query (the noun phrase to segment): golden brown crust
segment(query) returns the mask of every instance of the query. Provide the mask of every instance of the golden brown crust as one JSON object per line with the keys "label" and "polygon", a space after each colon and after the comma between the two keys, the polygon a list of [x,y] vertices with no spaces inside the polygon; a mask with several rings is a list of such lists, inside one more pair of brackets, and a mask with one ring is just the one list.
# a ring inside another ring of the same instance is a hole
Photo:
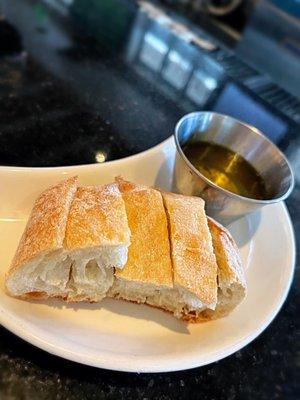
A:
{"label": "golden brown crust", "polygon": [[211,218],[207,216],[208,225],[212,235],[213,243],[214,250],[217,257],[219,286],[227,286],[231,284],[236,282],[240,284],[241,286],[246,287],[246,284],[244,270],[240,257],[239,249],[236,244],[229,231],[224,227]]}
{"label": "golden brown crust", "polygon": [[206,320],[218,319],[227,315],[243,300],[246,295],[246,283],[244,271],[240,257],[239,250],[234,240],[228,230],[208,216],[208,224],[212,235],[214,250],[216,255],[218,267],[218,283],[219,287],[218,292],[218,303],[215,311],[205,310],[196,318],[195,322],[199,322]]}
{"label": "golden brown crust", "polygon": [[68,219],[64,244],[67,249],[73,249],[97,246],[111,246],[123,244],[130,245],[130,235],[124,202],[118,188],[117,184],[113,183],[102,186],[91,186],[78,188],[71,206]]}
{"label": "golden brown crust", "polygon": [[174,283],[188,290],[197,296],[205,305],[211,305],[217,303],[217,264],[213,251],[211,235],[208,228],[207,221],[204,209],[204,203],[202,199],[195,197],[191,197],[169,193],[163,193],[164,202],[169,221],[171,248],[173,265]]}
{"label": "golden brown crust", "polygon": [[67,220],[69,209],[77,187],[77,177],[72,177],[57,184],[44,191],[38,198],[35,203],[15,255],[8,273],[8,277],[17,269],[35,257],[49,251],[62,248],[64,239]]}
{"label": "golden brown crust", "polygon": [[50,297],[47,293],[43,292],[40,292],[37,291],[33,292],[28,292],[18,296],[13,296],[16,298],[23,300],[40,300],[47,299]]}
{"label": "golden brown crust", "polygon": [[145,186],[137,185],[118,179],[118,184],[124,200],[131,234],[131,246],[129,247],[128,260],[123,270],[116,270],[115,276],[128,280],[159,285],[164,285],[168,287],[172,287],[172,268],[170,254],[170,248],[168,234],[167,222],[162,199],[160,192]]}

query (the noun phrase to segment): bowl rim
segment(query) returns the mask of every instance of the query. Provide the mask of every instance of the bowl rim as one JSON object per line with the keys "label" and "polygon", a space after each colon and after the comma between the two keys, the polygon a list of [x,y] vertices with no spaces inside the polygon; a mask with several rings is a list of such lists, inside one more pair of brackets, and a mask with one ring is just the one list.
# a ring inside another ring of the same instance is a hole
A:
{"label": "bowl rim", "polygon": [[[212,111],[196,111],[184,115],[176,124],[175,129],[173,134],[176,146],[177,152],[192,171],[198,176],[211,186],[226,195],[240,201],[263,205],[272,204],[282,201],[288,198],[294,188],[295,180],[293,171],[291,166],[289,162],[283,152],[267,137],[257,128],[228,115],[223,114]],[[221,187],[209,179],[196,169],[184,153],[180,143],[178,137],[179,130],[183,122],[189,119],[194,118],[201,115],[208,115],[210,114],[219,117],[232,120],[236,123],[253,131],[254,133],[262,138],[280,155],[286,164],[289,170],[290,179],[290,183],[287,189],[281,196],[268,199],[256,199],[239,195]]]}

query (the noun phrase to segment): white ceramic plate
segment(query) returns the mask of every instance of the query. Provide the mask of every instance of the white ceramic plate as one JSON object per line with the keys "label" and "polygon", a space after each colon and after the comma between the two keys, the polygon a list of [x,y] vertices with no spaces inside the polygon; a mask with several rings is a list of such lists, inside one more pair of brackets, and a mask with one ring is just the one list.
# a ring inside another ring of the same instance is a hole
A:
{"label": "white ceramic plate", "polygon": [[99,304],[66,304],[56,300],[44,302],[26,302],[8,297],[4,290],[4,276],[16,247],[34,198],[44,188],[66,176],[78,174],[81,182],[90,184],[109,182],[118,174],[134,181],[170,189],[174,156],[174,146],[172,138],[139,155],[101,165],[37,169],[0,167],[0,241],[1,245],[0,260],[0,321],[6,328],[27,341],[53,354],[81,363],[103,368],[122,371],[151,372],[182,370],[207,364],[223,358],[242,348],[259,335],[268,325],[278,312],[286,297],[292,280],[295,257],[294,236],[289,216],[284,204],[267,206],[262,211],[233,224],[230,228],[239,245],[244,263],[247,267],[248,294],[246,300],[228,317],[215,321],[202,324],[186,324],[163,312],[149,307],[113,300],[106,300]]}

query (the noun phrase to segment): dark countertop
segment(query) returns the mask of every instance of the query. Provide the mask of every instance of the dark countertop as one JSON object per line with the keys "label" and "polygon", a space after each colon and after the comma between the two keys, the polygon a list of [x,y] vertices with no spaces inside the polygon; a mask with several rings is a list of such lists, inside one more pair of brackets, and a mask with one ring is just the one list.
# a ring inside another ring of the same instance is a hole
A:
{"label": "dark countertop", "polygon": [[[0,1],[0,8],[7,18],[0,26],[0,165],[42,166],[66,165],[95,162],[96,155],[100,153],[108,160],[123,157],[147,149],[168,137],[172,132],[175,122],[185,113],[199,109],[212,109],[233,115],[259,127],[286,153],[295,171],[296,187],[287,203],[295,229],[297,248],[300,240],[300,131],[299,127],[283,110],[266,103],[244,83],[249,77],[262,79],[252,70],[239,66],[237,77],[233,77],[221,61],[229,58],[217,47],[210,51],[180,43],[176,38],[140,12],[137,6],[129,1],[100,2],[75,0],[68,13],[60,1],[54,2],[57,8],[51,11],[41,2],[26,0]],[[162,374],[127,374],[87,367],[52,356],[26,343],[0,327],[0,399],[132,399],[260,399],[300,399],[299,371],[300,367],[300,300],[299,261],[297,261],[295,278],[287,300],[279,314],[265,332],[245,348],[231,356],[214,364],[193,370]],[[183,72],[174,71],[165,59],[157,69],[159,54],[149,49],[155,33],[191,62],[192,67],[184,65]],[[197,68],[202,73],[193,92],[190,83]],[[167,75],[168,67],[172,76],[177,73],[177,82],[171,84]],[[148,47],[143,48],[145,32],[150,32]],[[118,8],[118,13],[112,13],[110,4]],[[7,46],[1,46],[1,38],[5,37]],[[187,70],[186,83],[182,77]]]}

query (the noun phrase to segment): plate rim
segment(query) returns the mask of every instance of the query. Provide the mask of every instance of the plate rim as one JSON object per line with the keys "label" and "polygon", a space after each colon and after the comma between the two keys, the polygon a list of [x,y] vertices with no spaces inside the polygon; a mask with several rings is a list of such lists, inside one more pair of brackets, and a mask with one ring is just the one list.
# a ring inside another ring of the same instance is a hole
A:
{"label": "plate rim", "polygon": [[282,307],[287,297],[293,280],[295,268],[296,254],[295,236],[292,222],[287,208],[284,202],[273,205],[273,207],[280,208],[285,220],[290,240],[290,252],[291,260],[284,289],[279,297],[275,306],[264,319],[264,322],[248,335],[234,343],[224,348],[216,350],[206,356],[207,359],[202,362],[197,362],[197,357],[187,360],[178,359],[174,361],[170,357],[166,360],[159,360],[159,362],[152,362],[145,365],[145,367],[137,367],[140,362],[138,358],[128,356],[128,360],[126,364],[123,360],[117,365],[114,359],[109,360],[103,355],[101,358],[88,355],[83,356],[82,353],[77,353],[48,342],[31,332],[25,332],[22,328],[21,324],[3,310],[3,308],[0,308],[0,324],[14,334],[29,343],[53,355],[78,363],[94,367],[123,372],[152,373],[173,372],[175,371],[186,370],[203,366],[213,363],[231,355],[246,346],[259,336],[271,323],[277,315]]}
{"label": "plate rim", "polygon": [[172,134],[164,140],[156,145],[144,150],[134,154],[125,157],[107,161],[104,163],[100,163],[79,164],[62,166],[36,167],[30,167],[7,165],[0,165],[0,172],[19,172],[30,173],[41,172],[43,171],[48,172],[52,171],[54,172],[65,171],[70,172],[74,169],[81,171],[88,169],[101,167],[105,166],[107,167],[133,161],[137,161],[141,158],[143,158],[146,156],[150,156],[158,152],[165,146],[167,146],[171,143],[175,144],[174,135]]}

